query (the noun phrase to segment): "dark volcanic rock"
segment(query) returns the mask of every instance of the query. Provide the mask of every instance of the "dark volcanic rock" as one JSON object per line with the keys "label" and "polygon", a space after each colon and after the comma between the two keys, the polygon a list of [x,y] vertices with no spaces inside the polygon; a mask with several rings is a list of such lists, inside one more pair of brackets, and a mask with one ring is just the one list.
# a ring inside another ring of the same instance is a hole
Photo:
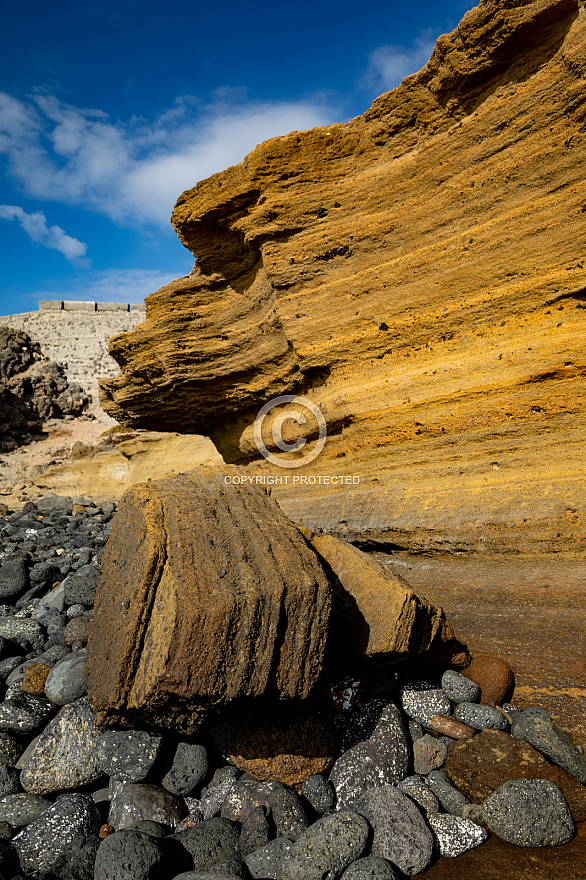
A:
{"label": "dark volcanic rock", "polygon": [[202,467],[190,473],[131,487],[121,500],[102,562],[103,575],[98,588],[93,629],[88,645],[88,690],[100,724],[110,726],[119,723],[133,726],[141,718],[189,732],[198,727],[210,709],[224,706],[238,697],[263,695],[269,686],[285,698],[306,698],[321,670],[330,610],[330,588],[320,564],[295,527],[260,487],[234,486],[226,482],[237,470]]}
{"label": "dark volcanic rock", "polygon": [[561,845],[568,842],[574,836],[575,826],[568,806],[557,786],[547,780],[512,780],[503,784],[484,801],[482,810],[490,830],[506,841],[521,846],[539,847]]}
{"label": "dark volcanic rock", "polygon": [[95,880],[153,880],[162,876],[162,868],[164,853],[156,839],[147,834],[136,831],[127,830],[111,834],[103,840],[99,847],[95,862]]}
{"label": "dark volcanic rock", "polygon": [[78,416],[92,399],[77,385],[68,385],[64,367],[45,359],[42,355],[38,343],[33,343],[28,334],[0,325],[0,451],[8,451],[18,446],[29,433],[40,428],[41,420],[70,414]]}
{"label": "dark volcanic rock", "polygon": [[352,811],[342,811],[321,818],[308,829],[292,846],[280,861],[278,877],[282,880],[321,880],[325,877],[336,877],[345,868],[359,857],[364,850],[369,836],[369,825],[363,817]]}
{"label": "dark volcanic rock", "polygon": [[97,808],[89,796],[81,794],[66,794],[37,818],[23,829],[13,840],[13,844],[18,854],[22,868],[36,875],[44,876],[61,864],[75,857],[75,851],[84,845],[87,838],[97,838],[99,819]]}
{"label": "dark volcanic rock", "polygon": [[372,854],[389,860],[406,874],[416,874],[428,867],[431,861],[434,847],[434,839],[417,806],[407,795],[392,786],[388,785],[383,787],[369,789],[355,804],[355,809],[366,818],[374,830],[372,846]]}

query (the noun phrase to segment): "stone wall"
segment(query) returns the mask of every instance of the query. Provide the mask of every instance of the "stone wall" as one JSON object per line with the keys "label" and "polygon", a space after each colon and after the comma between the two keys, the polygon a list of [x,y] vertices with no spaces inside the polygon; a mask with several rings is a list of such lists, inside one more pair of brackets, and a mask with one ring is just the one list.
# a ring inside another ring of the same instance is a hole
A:
{"label": "stone wall", "polygon": [[0,324],[24,331],[39,344],[44,355],[52,360],[65,365],[69,382],[76,382],[92,395],[91,411],[107,419],[98,403],[98,377],[114,377],[120,369],[108,352],[109,340],[111,336],[133,329],[145,319],[145,304],[131,305],[126,303],[65,301],[40,301],[38,311],[0,317]]}

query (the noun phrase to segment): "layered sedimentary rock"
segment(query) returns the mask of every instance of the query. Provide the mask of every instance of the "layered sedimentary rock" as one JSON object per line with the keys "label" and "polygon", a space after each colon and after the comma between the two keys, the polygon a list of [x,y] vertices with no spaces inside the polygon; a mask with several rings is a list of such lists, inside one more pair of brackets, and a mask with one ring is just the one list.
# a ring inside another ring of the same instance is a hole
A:
{"label": "layered sedimentary rock", "polygon": [[312,545],[331,573],[334,586],[332,622],[332,637],[341,652],[359,657],[368,657],[385,662],[394,662],[428,652],[439,655],[445,663],[465,665],[469,659],[466,650],[458,643],[442,609],[416,595],[407,582],[388,571],[380,562],[350,544],[328,535],[320,535],[311,537]]}
{"label": "layered sedimentary rock", "polygon": [[263,490],[226,485],[226,470],[202,467],[191,474],[138,484],[126,493],[120,504],[102,562],[103,573],[97,590],[94,623],[88,646],[88,691],[100,724],[131,724],[138,720],[174,726],[187,732],[198,727],[210,710],[221,708],[238,698],[270,695],[293,699],[306,698],[321,672],[330,612],[331,591],[322,567],[298,531]]}
{"label": "layered sedimentary rock", "polygon": [[[358,549],[329,536],[313,537],[293,525],[263,488],[235,484],[238,468],[201,466],[189,473],[137,484],[124,493],[102,561],[102,576],[97,590],[93,626],[88,645],[88,690],[100,724],[132,725],[139,720],[190,730],[198,727],[210,711],[219,710],[243,698],[260,697],[300,700],[307,697],[317,682],[327,659],[331,673],[338,676],[345,663],[368,660],[395,662],[417,655],[426,661],[440,656],[448,663],[457,652],[464,663],[469,659],[455,638],[442,610],[415,596],[408,586]],[[251,740],[238,747],[243,760],[259,758]],[[324,737],[316,745],[315,759],[331,759]]]}
{"label": "layered sedimentary rock", "polygon": [[[243,162],[198,184],[179,198],[172,218],[176,231],[197,258],[194,272],[148,297],[146,321],[135,331],[112,339],[110,351],[123,369],[119,377],[102,382],[102,406],[126,425],[209,434],[227,461],[238,462],[254,474],[284,473],[258,457],[252,424],[260,406],[277,394],[302,393],[323,410],[329,431],[324,451],[298,473],[307,476],[354,474],[362,479],[352,487],[284,483],[273,490],[286,513],[311,527],[365,535],[413,549],[580,550],[586,546],[584,498],[586,275],[584,245],[586,220],[586,11],[582,0],[487,0],[466,14],[454,33],[440,37],[427,65],[352,121],[270,140],[256,148]],[[310,417],[304,425],[284,422],[284,440],[315,439],[317,426]]]}

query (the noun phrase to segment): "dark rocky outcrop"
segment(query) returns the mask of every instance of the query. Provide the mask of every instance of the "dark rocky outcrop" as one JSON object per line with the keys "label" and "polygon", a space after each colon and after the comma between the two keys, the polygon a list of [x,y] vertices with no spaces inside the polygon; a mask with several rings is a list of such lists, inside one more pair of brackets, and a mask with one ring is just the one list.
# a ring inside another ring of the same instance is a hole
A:
{"label": "dark rocky outcrop", "polygon": [[63,366],[44,358],[38,345],[24,332],[0,326],[0,452],[6,452],[20,445],[27,436],[40,430],[42,420],[70,415],[76,416],[81,414],[91,399],[80,386],[68,384]]}

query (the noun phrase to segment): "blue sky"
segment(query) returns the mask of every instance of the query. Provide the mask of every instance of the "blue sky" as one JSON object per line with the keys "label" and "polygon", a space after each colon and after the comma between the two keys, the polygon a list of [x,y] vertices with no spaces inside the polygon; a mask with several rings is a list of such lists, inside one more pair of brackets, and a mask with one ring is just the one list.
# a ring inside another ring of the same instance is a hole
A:
{"label": "blue sky", "polygon": [[166,282],[191,271],[194,257],[182,247],[168,221],[177,196],[197,181],[241,160],[254,146],[269,137],[350,118],[363,112],[377,96],[426,63],[438,35],[452,30],[472,3],[449,0],[406,2],[309,2],[187,3],[128,0],[84,2],[31,0],[3,5],[0,44],[0,315],[37,309],[38,299],[88,299],[138,302]]}

